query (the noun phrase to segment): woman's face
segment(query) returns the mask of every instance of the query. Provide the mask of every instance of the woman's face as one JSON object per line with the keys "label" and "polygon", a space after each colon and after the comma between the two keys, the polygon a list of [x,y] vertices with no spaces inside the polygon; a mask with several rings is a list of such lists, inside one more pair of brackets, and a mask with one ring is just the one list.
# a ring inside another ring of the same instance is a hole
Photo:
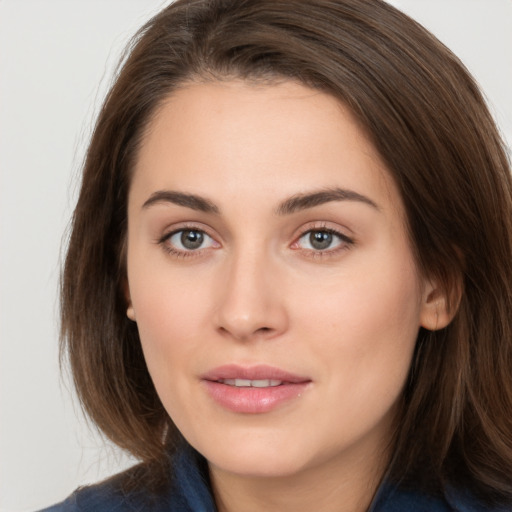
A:
{"label": "woman's face", "polygon": [[274,86],[233,82],[191,84],[175,92],[159,109],[142,142],[129,197],[128,259],[129,315],[137,324],[147,365],[163,405],[186,439],[218,469],[241,475],[290,475],[322,465],[377,460],[390,438],[396,406],[406,380],[419,327],[428,320],[429,284],[419,278],[406,231],[403,205],[392,179],[350,112],[331,96],[288,81]]}

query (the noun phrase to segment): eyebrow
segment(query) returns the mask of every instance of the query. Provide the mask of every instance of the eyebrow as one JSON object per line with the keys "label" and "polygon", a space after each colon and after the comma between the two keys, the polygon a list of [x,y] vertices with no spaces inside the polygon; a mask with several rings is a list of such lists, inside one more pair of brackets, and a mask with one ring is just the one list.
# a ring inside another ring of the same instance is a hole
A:
{"label": "eyebrow", "polygon": [[275,212],[280,215],[288,215],[303,210],[315,207],[329,202],[340,201],[354,201],[363,203],[370,206],[380,212],[379,206],[371,199],[363,195],[351,190],[339,188],[329,188],[314,192],[295,195],[281,203]]}
{"label": "eyebrow", "polygon": [[209,200],[197,195],[167,190],[161,190],[153,193],[144,203],[142,207],[144,209],[148,208],[153,205],[159,203],[170,203],[207,213],[219,214],[219,208]]}
{"label": "eyebrow", "polygon": [[[340,201],[354,201],[363,203],[379,211],[381,210],[374,201],[363,195],[351,190],[339,188],[331,188],[307,193],[296,194],[283,202],[276,208],[275,213],[281,216],[288,215],[324,204],[329,202]],[[170,203],[207,213],[220,214],[220,208],[211,201],[198,195],[169,190],[161,190],[153,193],[144,203],[142,207],[144,209],[158,203]]]}

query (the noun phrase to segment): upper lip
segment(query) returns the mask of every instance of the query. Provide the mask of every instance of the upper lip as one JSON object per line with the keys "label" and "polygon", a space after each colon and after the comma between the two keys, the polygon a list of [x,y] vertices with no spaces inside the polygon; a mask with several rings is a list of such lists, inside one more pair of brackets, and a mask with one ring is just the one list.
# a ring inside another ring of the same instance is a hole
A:
{"label": "upper lip", "polygon": [[202,379],[215,382],[227,379],[268,380],[277,380],[290,383],[300,383],[311,382],[310,378],[294,374],[276,367],[262,364],[250,366],[244,366],[236,364],[227,364],[212,369],[202,375]]}

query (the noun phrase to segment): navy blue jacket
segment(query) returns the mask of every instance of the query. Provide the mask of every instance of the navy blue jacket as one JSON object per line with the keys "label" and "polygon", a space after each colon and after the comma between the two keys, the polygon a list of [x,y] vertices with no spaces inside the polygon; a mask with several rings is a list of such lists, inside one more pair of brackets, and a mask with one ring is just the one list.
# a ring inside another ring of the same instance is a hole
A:
{"label": "navy blue jacket", "polygon": [[[166,494],[153,501],[143,492],[127,494],[123,494],[116,485],[108,482],[78,489],[68,499],[41,512],[216,512],[215,505],[205,478],[191,456],[184,451],[175,458],[176,485]],[[368,512],[512,512],[512,507],[498,508],[490,508],[474,500],[470,494],[465,492],[447,491],[443,497],[434,497],[384,484],[379,490]]]}

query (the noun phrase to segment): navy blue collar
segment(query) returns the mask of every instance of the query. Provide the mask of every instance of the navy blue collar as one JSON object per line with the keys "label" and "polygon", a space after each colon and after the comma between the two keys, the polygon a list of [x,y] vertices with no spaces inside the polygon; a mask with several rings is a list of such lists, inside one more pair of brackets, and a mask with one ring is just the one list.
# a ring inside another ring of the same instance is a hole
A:
{"label": "navy blue collar", "polygon": [[179,451],[173,458],[174,474],[176,485],[176,490],[182,499],[188,505],[190,512],[215,512],[216,508],[210,488],[206,464],[200,455],[195,452],[191,447],[187,446]]}

